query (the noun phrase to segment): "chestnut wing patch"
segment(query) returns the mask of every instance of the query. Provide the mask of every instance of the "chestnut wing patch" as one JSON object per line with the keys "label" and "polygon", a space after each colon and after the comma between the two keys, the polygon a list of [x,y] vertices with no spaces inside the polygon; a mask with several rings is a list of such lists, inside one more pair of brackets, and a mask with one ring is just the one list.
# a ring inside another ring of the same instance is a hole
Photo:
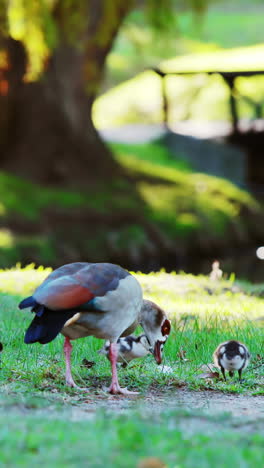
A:
{"label": "chestnut wing patch", "polygon": [[92,300],[97,297],[102,297],[110,291],[117,289],[120,281],[131,274],[119,266],[107,263],[96,263],[94,264],[84,263],[66,265],[56,270],[38,287],[33,296],[38,303],[43,305],[52,310],[64,310],[84,306],[82,310],[90,310],[96,308]]}
{"label": "chestnut wing patch", "polygon": [[40,286],[34,294],[34,297],[38,303],[43,305],[52,310],[62,310],[75,308],[89,301],[94,298],[94,294],[86,287],[83,286],[76,282],[73,278],[65,276],[49,282]]}

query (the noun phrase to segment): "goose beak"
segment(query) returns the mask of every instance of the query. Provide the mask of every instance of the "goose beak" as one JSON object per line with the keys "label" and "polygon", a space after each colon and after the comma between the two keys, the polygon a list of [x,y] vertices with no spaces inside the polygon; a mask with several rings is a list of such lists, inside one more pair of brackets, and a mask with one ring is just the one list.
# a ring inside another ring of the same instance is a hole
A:
{"label": "goose beak", "polygon": [[163,344],[159,341],[156,341],[154,348],[153,354],[154,354],[155,359],[157,363],[157,364],[161,364],[162,360],[161,344]]}

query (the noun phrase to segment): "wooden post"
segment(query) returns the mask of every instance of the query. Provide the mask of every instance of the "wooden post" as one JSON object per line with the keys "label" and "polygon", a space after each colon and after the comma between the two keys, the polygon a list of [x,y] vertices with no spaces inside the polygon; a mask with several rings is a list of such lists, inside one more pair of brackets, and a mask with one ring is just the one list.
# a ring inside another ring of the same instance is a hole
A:
{"label": "wooden post", "polygon": [[169,115],[168,113],[169,105],[167,93],[166,84],[166,76],[164,73],[161,77],[162,94],[163,114],[163,123],[165,128],[168,129],[168,123],[169,125],[168,119]]}
{"label": "wooden post", "polygon": [[238,133],[239,131],[238,125],[239,119],[237,108],[236,101],[234,94],[234,87],[235,77],[233,76],[226,76],[225,74],[221,74],[227,84],[229,88],[230,92],[229,102],[230,108],[231,117],[233,129],[233,133]]}
{"label": "wooden post", "polygon": [[169,105],[166,87],[166,73],[162,72],[160,69],[152,68],[153,71],[160,77],[161,81],[161,87],[162,107],[162,121],[164,125],[165,129],[168,129],[168,113]]}

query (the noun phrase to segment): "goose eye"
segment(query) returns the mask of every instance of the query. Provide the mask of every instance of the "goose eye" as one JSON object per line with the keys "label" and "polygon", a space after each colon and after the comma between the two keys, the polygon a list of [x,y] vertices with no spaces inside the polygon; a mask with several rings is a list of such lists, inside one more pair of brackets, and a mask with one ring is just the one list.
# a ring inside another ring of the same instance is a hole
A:
{"label": "goose eye", "polygon": [[163,323],[161,329],[162,335],[165,336],[163,335],[168,335],[170,334],[171,326],[170,322],[167,318]]}

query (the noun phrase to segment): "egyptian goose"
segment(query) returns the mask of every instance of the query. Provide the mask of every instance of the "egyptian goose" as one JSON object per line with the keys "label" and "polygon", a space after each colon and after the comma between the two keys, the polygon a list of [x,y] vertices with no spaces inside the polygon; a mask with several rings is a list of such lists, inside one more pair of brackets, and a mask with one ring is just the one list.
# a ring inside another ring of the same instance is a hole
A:
{"label": "egyptian goose", "polygon": [[[150,344],[145,334],[138,335],[140,336],[129,335],[125,337],[117,339],[117,345],[118,355],[117,362],[122,363],[122,367],[126,367],[129,362],[134,359],[139,358],[145,357],[146,355],[150,353]],[[107,340],[103,347],[99,351],[100,354],[105,355],[109,359],[110,340]],[[163,346],[161,344],[161,352]]]}
{"label": "egyptian goose", "polygon": [[170,332],[170,323],[163,310],[151,301],[143,300],[141,286],[135,277],[126,270],[117,265],[109,263],[90,263],[78,262],[65,265],[53,271],[36,290],[33,295],[23,300],[19,305],[19,309],[30,307],[35,316],[26,332],[24,341],[28,344],[38,342],[44,344],[53,340],[60,332],[65,336],[64,349],[66,364],[66,384],[72,387],[77,387],[72,377],[70,359],[72,349],[71,340],[89,336],[110,340],[109,358],[112,370],[112,381],[108,392],[125,394],[134,393],[120,387],[117,375],[116,363],[118,356],[117,341],[120,336],[126,336],[133,332],[138,324],[142,325],[157,363],[162,363],[162,348]]}
{"label": "egyptian goose", "polygon": [[234,377],[234,371],[238,370],[239,380],[241,383],[242,370],[246,369],[249,363],[250,358],[250,354],[246,346],[238,341],[234,340],[231,340],[220,344],[215,351],[213,355],[215,365],[220,368],[226,382],[225,370],[228,370],[230,377]]}

